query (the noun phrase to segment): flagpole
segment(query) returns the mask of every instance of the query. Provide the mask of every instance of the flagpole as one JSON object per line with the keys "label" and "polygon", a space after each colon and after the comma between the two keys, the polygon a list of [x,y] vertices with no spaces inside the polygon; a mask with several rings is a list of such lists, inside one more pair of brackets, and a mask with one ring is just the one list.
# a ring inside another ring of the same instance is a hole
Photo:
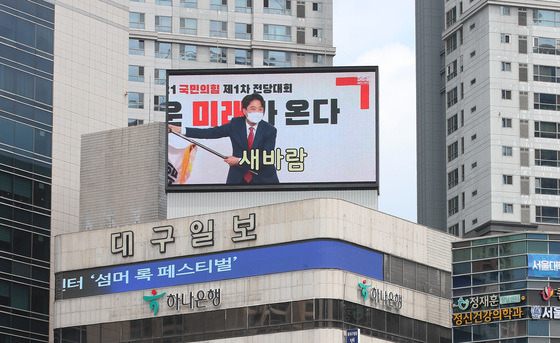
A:
{"label": "flagpole", "polygon": [[[176,132],[172,131],[169,131],[172,133],[177,136],[182,138],[194,144],[211,153],[225,160],[229,156],[226,156],[212,149],[207,146],[200,143],[194,140]],[[248,171],[255,175],[259,174],[249,169]],[[237,165],[237,166],[241,168],[241,166]]]}

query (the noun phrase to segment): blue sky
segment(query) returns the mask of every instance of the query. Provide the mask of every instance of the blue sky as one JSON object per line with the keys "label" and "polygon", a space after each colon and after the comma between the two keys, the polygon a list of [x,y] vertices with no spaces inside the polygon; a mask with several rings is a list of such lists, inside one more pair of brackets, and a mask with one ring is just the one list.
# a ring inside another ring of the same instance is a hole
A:
{"label": "blue sky", "polygon": [[333,11],[334,45],[337,49],[334,66],[359,65],[379,65],[380,114],[379,123],[380,155],[379,164],[380,172],[379,181],[380,185],[379,210],[401,218],[416,222],[416,163],[415,102],[414,1],[410,0],[389,1],[373,0],[349,0],[335,1]]}

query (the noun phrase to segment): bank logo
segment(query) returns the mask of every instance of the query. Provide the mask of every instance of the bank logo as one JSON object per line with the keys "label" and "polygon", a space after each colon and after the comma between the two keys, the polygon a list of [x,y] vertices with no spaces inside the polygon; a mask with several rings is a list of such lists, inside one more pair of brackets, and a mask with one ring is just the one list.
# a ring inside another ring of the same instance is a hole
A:
{"label": "bank logo", "polygon": [[554,291],[551,286],[549,286],[546,288],[541,292],[543,300],[547,301],[548,300],[553,296],[554,292]]}
{"label": "bank logo", "polygon": [[159,308],[159,304],[157,300],[162,297],[167,293],[165,292],[161,294],[157,295],[157,291],[155,289],[151,291],[152,295],[153,296],[143,296],[143,300],[149,302],[149,308],[154,311],[154,317],[157,313]]}
{"label": "bank logo", "polygon": [[366,301],[368,297],[368,293],[367,288],[371,287],[371,285],[367,285],[366,282],[368,281],[364,280],[363,279],[362,283],[358,283],[358,285],[361,289],[361,293],[364,297],[364,301]]}

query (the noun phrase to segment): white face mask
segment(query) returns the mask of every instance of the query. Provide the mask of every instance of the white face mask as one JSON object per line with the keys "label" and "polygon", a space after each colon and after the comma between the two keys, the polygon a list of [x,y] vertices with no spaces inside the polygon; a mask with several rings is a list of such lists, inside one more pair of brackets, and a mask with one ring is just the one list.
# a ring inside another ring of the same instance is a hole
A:
{"label": "white face mask", "polygon": [[255,124],[257,124],[263,119],[264,113],[262,112],[253,112],[251,113],[247,113],[247,119],[251,122]]}

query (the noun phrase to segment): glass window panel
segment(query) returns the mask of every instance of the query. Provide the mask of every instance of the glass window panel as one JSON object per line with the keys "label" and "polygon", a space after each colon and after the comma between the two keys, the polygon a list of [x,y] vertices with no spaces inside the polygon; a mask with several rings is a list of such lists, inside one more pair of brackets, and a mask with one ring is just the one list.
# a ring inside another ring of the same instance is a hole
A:
{"label": "glass window panel", "polygon": [[475,325],[472,327],[473,333],[473,341],[484,341],[489,342],[487,341],[491,339],[495,339],[499,338],[499,323],[492,323],[488,324],[480,325]]}
{"label": "glass window panel", "polygon": [[560,242],[549,242],[549,253],[552,254],[560,254]]}
{"label": "glass window panel", "polygon": [[403,285],[403,259],[391,255],[391,283],[399,285]]}
{"label": "glass window panel", "polygon": [[6,118],[0,117],[0,143],[2,143],[7,144],[12,146],[14,145],[15,137],[15,122]]}
{"label": "glass window panel", "polygon": [[512,268],[523,267],[527,266],[526,257],[527,256],[516,256],[512,257],[502,258],[500,260],[500,269],[507,269]]}
{"label": "glass window panel", "polygon": [[519,254],[526,253],[526,243],[524,240],[523,242],[519,242],[509,243],[500,244],[500,256],[505,256],[515,254]]}
{"label": "glass window panel", "polygon": [[293,315],[293,322],[295,323],[312,321],[314,318],[314,304],[313,300],[304,300],[300,301],[296,301],[292,303]]}
{"label": "glass window panel", "polygon": [[[417,282],[416,289],[421,292],[427,293],[428,289],[428,284],[427,275],[428,271],[427,266],[423,265],[417,264]],[[470,267],[469,265],[469,269],[470,271]]]}
{"label": "glass window panel", "polygon": [[492,259],[490,260],[473,261],[472,264],[472,272],[475,273],[487,271],[497,270],[498,268],[498,259]]}
{"label": "glass window panel", "polygon": [[530,253],[547,254],[548,252],[548,242],[544,241],[528,241],[527,244],[527,252]]}
{"label": "glass window panel", "polygon": [[400,323],[400,319],[401,317],[397,314],[395,314],[387,312],[386,314],[387,318],[386,324],[387,328],[387,332],[393,334],[399,334]]}
{"label": "glass window panel", "polygon": [[404,260],[403,263],[403,286],[412,289],[416,289],[416,263],[412,261],[408,260]]}
{"label": "glass window panel", "polygon": [[500,273],[500,278],[501,282],[507,282],[521,280],[525,280],[527,277],[526,269],[512,269],[514,270],[502,271]]}
{"label": "glass window panel", "polygon": [[197,47],[193,45],[190,45],[180,44],[180,56],[179,56],[181,60],[185,60],[196,61],[197,59]]}
{"label": "glass window panel", "polygon": [[490,244],[499,242],[497,237],[493,238],[489,238],[476,240],[472,241],[472,244],[473,246]]}
{"label": "glass window panel", "polygon": [[441,272],[438,270],[434,268],[428,267],[428,293],[433,295],[440,296],[441,292]]}
{"label": "glass window panel", "polygon": [[500,337],[503,338],[522,336],[527,335],[527,320],[519,320],[517,321],[505,321],[500,323]]}
{"label": "glass window panel", "polygon": [[34,131],[33,127],[19,123],[15,123],[15,145],[16,147],[30,151],[33,151],[33,141]]}
{"label": "glass window panel", "polygon": [[21,230],[15,229],[12,231],[13,237],[13,253],[29,257],[31,256],[31,233]]}
{"label": "glass window panel", "polygon": [[103,323],[101,324],[101,328],[102,342],[117,342],[121,341],[121,334],[120,336],[121,328],[121,324],[119,323],[115,323],[111,322],[109,323]]}
{"label": "glass window panel", "polygon": [[498,246],[496,245],[490,245],[492,246],[473,247],[472,250],[472,258],[473,260],[491,257],[497,257],[498,255]]}
{"label": "glass window panel", "polygon": [[501,237],[499,237],[499,241],[502,242],[517,240],[527,239],[526,238],[526,234],[520,234],[516,235],[512,235]]}
{"label": "glass window panel", "polygon": [[471,259],[471,249],[458,249],[452,251],[453,258],[453,262],[457,262],[469,260]]}
{"label": "glass window panel", "polygon": [[549,321],[547,320],[530,320],[532,321],[528,321],[528,335],[533,336],[548,336],[549,334]]}
{"label": "glass window panel", "polygon": [[37,234],[33,234],[33,257],[48,262],[50,258],[50,237],[44,236]]}
{"label": "glass window panel", "polygon": [[261,327],[270,325],[269,320],[270,316],[269,311],[269,305],[260,305],[256,306],[250,306],[248,309],[248,327],[250,328],[257,327]]}
{"label": "glass window panel", "polygon": [[489,272],[487,273],[473,274],[472,277],[472,281],[473,285],[480,285],[493,283],[497,283],[498,281],[498,273],[496,272]]}
{"label": "glass window panel", "polygon": [[224,331],[226,326],[225,310],[215,311],[205,312],[204,319],[204,332],[211,332]]}
{"label": "glass window panel", "polygon": [[472,326],[465,326],[461,327],[454,327],[453,330],[453,342],[460,343],[467,342],[471,342]]}
{"label": "glass window panel", "polygon": [[11,306],[24,310],[30,310],[30,288],[29,286],[13,282],[12,281],[11,294]]}
{"label": "glass window panel", "polygon": [[34,152],[40,154],[51,157],[52,152],[52,133],[39,129],[35,128],[34,131],[35,135],[34,144]]}
{"label": "glass window panel", "polygon": [[286,324],[290,324],[292,321],[291,315],[292,311],[290,302],[283,303],[270,304],[270,325]]}
{"label": "glass window panel", "polygon": [[458,288],[471,286],[471,279],[470,275],[467,275],[463,276],[457,276],[453,277],[453,288]]}

